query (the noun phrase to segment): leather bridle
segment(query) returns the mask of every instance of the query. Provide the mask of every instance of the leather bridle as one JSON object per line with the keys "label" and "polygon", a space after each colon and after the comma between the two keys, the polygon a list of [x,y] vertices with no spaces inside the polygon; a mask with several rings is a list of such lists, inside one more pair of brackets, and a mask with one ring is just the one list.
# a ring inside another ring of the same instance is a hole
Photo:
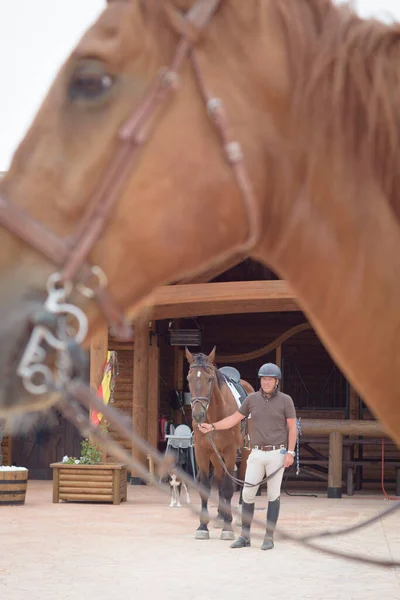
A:
{"label": "leather bridle", "polygon": [[[172,26],[176,28],[180,37],[173,59],[167,68],[162,68],[139,105],[118,131],[119,146],[101,181],[94,190],[88,203],[89,207],[72,236],[62,239],[33,219],[26,213],[0,196],[0,225],[32,247],[58,267],[61,271],[52,275],[48,283],[48,298],[45,304],[46,310],[54,314],[71,314],[77,319],[77,310],[81,313],[78,320],[78,334],[72,339],[80,344],[86,335],[87,328],[86,317],[81,309],[65,302],[75,288],[85,296],[96,299],[114,333],[122,338],[131,338],[132,331],[122,312],[112,299],[107,289],[107,277],[99,266],[89,264],[89,255],[104,230],[120,197],[125,179],[136,163],[142,146],[147,142],[150,136],[152,119],[156,110],[179,85],[179,71],[186,58],[190,59],[197,84],[208,113],[216,128],[228,162],[231,166],[242,197],[248,219],[248,239],[232,251],[248,252],[259,240],[260,226],[252,186],[245,167],[241,147],[232,135],[222,102],[208,91],[201,72],[194,46],[221,4],[221,0],[198,0],[185,16],[174,9],[175,19],[170,19]],[[49,343],[49,333],[34,330],[30,341],[31,347],[28,362],[38,362],[36,350],[44,340]],[[51,345],[54,349],[60,350],[53,338]]]}
{"label": "leather bridle", "polygon": [[[209,390],[207,396],[193,396],[192,394],[191,401],[191,407],[192,411],[197,403],[199,403],[203,410],[206,415],[211,399],[212,389],[214,381],[215,373],[210,380],[209,385]],[[203,364],[194,363],[190,365],[189,369],[203,369],[208,368]]]}

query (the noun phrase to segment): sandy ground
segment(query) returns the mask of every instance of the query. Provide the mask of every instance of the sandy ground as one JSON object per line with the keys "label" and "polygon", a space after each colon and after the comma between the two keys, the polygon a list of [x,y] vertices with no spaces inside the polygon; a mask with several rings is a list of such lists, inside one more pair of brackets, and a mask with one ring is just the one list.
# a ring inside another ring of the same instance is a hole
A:
{"label": "sandy ground", "polygon": [[[259,549],[263,530],[255,528],[252,548],[232,550],[229,543],[219,539],[220,531],[211,528],[211,539],[205,542],[193,539],[198,520],[184,508],[170,510],[168,499],[153,488],[141,486],[128,486],[128,502],[119,506],[69,503],[52,504],[51,482],[29,481],[26,505],[19,507],[0,507],[0,600],[99,600],[144,598],[207,600],[219,598],[233,600],[274,598],[296,600],[314,599],[329,600],[400,600],[400,570],[374,567],[327,556],[278,539],[273,551],[263,552]],[[390,505],[381,496],[358,495],[340,500],[329,500],[322,495],[317,498],[290,497],[283,494],[280,523],[284,530],[298,534],[355,524]],[[355,534],[328,540],[331,547],[375,557],[400,559],[400,512]],[[257,498],[256,518],[265,520],[265,496]],[[197,505],[198,499],[192,495],[192,502]]]}

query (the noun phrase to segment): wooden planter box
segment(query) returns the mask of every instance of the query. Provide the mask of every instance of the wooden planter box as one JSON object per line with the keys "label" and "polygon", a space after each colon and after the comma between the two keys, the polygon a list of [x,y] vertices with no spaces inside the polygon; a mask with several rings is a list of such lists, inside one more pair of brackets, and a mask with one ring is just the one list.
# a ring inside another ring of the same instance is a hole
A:
{"label": "wooden planter box", "polygon": [[25,500],[27,487],[28,473],[28,469],[22,470],[12,470],[0,471],[0,506],[21,505],[25,504]]}
{"label": "wooden planter box", "polygon": [[127,500],[127,468],[122,464],[110,463],[91,465],[85,465],[67,464],[59,462],[49,465],[53,470],[53,503],[58,503],[59,500],[81,502],[100,502],[118,504]]}

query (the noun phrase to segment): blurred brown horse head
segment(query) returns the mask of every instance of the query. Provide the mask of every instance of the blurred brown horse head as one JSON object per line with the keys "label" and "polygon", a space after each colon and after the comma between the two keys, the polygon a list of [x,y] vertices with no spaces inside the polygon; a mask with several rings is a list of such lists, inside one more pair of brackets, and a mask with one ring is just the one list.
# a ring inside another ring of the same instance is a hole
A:
{"label": "blurred brown horse head", "polygon": [[[33,396],[21,386],[21,359],[35,324],[54,332],[61,323],[41,313],[49,275],[61,270],[61,277],[52,281],[52,300],[59,285],[67,280],[85,285],[64,296],[89,319],[89,336],[104,316],[89,292],[107,276],[109,293],[96,296],[109,319],[116,303],[125,310],[136,308],[155,287],[206,269],[242,249],[288,280],[300,304],[334,359],[396,440],[400,442],[400,243],[399,220],[400,176],[399,28],[361,19],[346,8],[337,7],[329,0],[260,0],[252,3],[241,0],[123,0],[110,2],[98,21],[89,29],[61,69],[1,184],[0,218],[4,228],[1,233],[0,406],[3,412],[31,407]],[[55,340],[44,361],[51,370],[58,361]],[[54,401],[45,394],[36,396],[38,405]],[[98,283],[88,285],[88,272]]]}

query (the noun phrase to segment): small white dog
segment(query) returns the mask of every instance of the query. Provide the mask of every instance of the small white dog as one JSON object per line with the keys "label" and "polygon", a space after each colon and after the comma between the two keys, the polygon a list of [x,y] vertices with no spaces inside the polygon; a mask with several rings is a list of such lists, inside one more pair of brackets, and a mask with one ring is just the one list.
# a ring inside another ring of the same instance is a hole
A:
{"label": "small white dog", "polygon": [[180,508],[182,506],[180,500],[181,492],[182,486],[186,493],[186,502],[190,505],[190,498],[187,486],[183,481],[179,480],[176,470],[172,470],[168,475],[168,482],[171,487],[171,501],[169,507],[176,507]]}

